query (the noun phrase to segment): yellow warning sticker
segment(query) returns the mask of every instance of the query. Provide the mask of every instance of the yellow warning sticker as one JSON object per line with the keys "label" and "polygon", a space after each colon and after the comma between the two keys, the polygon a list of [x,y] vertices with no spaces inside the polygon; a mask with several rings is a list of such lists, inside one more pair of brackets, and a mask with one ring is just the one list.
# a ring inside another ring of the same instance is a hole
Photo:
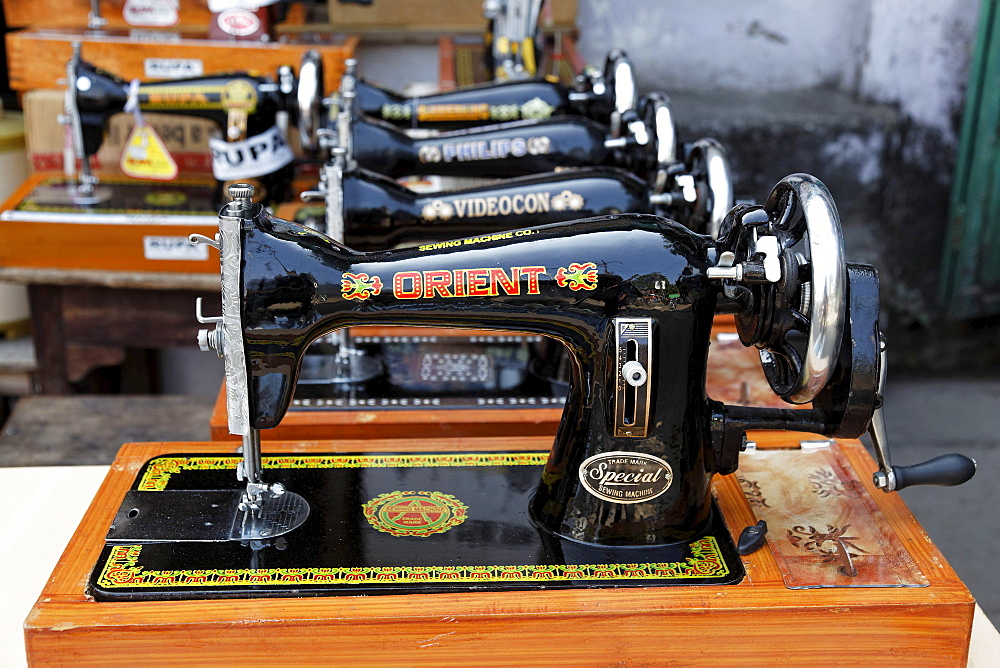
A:
{"label": "yellow warning sticker", "polygon": [[134,178],[157,180],[174,180],[178,174],[178,166],[170,154],[163,141],[151,126],[143,124],[136,124],[131,131],[120,160],[120,167],[123,173]]}

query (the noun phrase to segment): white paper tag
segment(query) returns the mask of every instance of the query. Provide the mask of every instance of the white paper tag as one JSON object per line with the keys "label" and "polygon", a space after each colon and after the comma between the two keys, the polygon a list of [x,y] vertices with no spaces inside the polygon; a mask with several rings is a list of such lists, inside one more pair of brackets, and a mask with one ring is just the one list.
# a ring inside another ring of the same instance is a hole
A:
{"label": "white paper tag", "polygon": [[131,26],[151,26],[162,27],[171,26],[179,22],[178,0],[126,0],[123,10],[123,19]]}
{"label": "white paper tag", "polygon": [[150,79],[172,79],[203,76],[204,72],[203,60],[198,59],[176,58],[146,58],[144,62],[144,77]]}
{"label": "white paper tag", "polygon": [[192,245],[186,236],[145,236],[143,240],[145,260],[176,260],[199,261],[207,260],[209,257],[207,244]]}
{"label": "white paper tag", "polygon": [[228,142],[213,136],[208,140],[212,156],[213,174],[219,181],[227,181],[251,178],[270,174],[291,163],[294,158],[291,148],[280,129],[274,127],[261,134],[242,141]]}

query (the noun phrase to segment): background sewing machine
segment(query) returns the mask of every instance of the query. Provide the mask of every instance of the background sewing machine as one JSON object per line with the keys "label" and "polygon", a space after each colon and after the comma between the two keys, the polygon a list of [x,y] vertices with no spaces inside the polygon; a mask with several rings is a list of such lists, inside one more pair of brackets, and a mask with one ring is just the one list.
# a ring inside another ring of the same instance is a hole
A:
{"label": "background sewing machine", "polygon": [[[69,167],[79,167],[76,178],[49,172],[34,175],[4,203],[0,218],[0,256],[7,267],[51,266],[61,269],[136,271],[172,273],[206,273],[216,271],[206,255],[191,248],[184,239],[191,230],[212,235],[217,228],[217,212],[224,182],[230,177],[249,178],[260,186],[261,201],[278,201],[291,195],[292,151],[278,120],[285,115],[298,127],[299,144],[307,150],[315,142],[321,109],[323,67],[315,52],[307,52],[300,65],[297,79],[290,68],[281,69],[275,81],[263,77],[234,74],[134,85],[81,61],[78,47],[67,65],[64,121],[71,130],[74,156],[67,157]],[[210,119],[216,123],[226,139],[213,140],[214,165],[220,165],[216,181],[179,175],[177,165],[147,124],[137,121],[123,154],[142,171],[142,178],[106,177],[101,180],[91,173],[90,161],[101,145],[109,118],[124,110],[131,97],[133,113],[166,112]],[[50,239],[62,242],[54,248]]]}
{"label": "background sewing machine", "polygon": [[[403,129],[414,128],[453,129],[506,121],[543,119],[554,116],[579,115],[608,124],[612,129],[612,134],[617,134],[622,125],[634,121],[639,108],[634,69],[631,61],[622,50],[613,50],[607,55],[603,72],[589,66],[578,78],[575,87],[547,79],[516,80],[465,87],[453,91],[410,97],[382,88],[363,79],[357,79],[355,106],[360,113],[394,124]],[[348,74],[353,77],[356,73],[348,68]]]}

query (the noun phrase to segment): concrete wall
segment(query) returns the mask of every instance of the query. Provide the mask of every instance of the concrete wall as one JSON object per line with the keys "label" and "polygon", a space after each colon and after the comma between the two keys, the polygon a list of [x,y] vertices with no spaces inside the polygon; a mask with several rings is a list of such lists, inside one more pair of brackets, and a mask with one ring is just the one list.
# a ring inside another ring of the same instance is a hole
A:
{"label": "concrete wall", "polygon": [[941,130],[953,142],[956,115],[960,112],[967,80],[970,51],[980,4],[979,0],[764,0],[749,3],[741,0],[694,2],[687,0],[579,0],[580,51],[589,62],[600,63],[611,44],[626,49],[634,59],[643,89],[674,91],[708,91],[716,89],[768,92],[822,88],[833,89],[867,100],[898,105],[903,113],[919,123]]}

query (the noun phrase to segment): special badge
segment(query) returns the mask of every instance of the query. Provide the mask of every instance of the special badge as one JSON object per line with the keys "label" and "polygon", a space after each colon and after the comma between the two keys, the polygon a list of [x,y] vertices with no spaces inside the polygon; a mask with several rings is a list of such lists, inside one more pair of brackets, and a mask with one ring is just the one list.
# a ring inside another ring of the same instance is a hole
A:
{"label": "special badge", "polygon": [[395,491],[381,494],[363,505],[363,514],[370,525],[379,531],[396,536],[411,536],[424,537],[437,533],[442,533],[464,522],[467,516],[468,507],[453,496],[439,492],[416,491]]}
{"label": "special badge", "polygon": [[579,468],[579,477],[585,489],[598,498],[616,503],[629,504],[649,501],[664,493],[673,483],[673,470],[666,461],[649,454],[633,452],[621,452],[617,451],[599,454],[586,459]]}

